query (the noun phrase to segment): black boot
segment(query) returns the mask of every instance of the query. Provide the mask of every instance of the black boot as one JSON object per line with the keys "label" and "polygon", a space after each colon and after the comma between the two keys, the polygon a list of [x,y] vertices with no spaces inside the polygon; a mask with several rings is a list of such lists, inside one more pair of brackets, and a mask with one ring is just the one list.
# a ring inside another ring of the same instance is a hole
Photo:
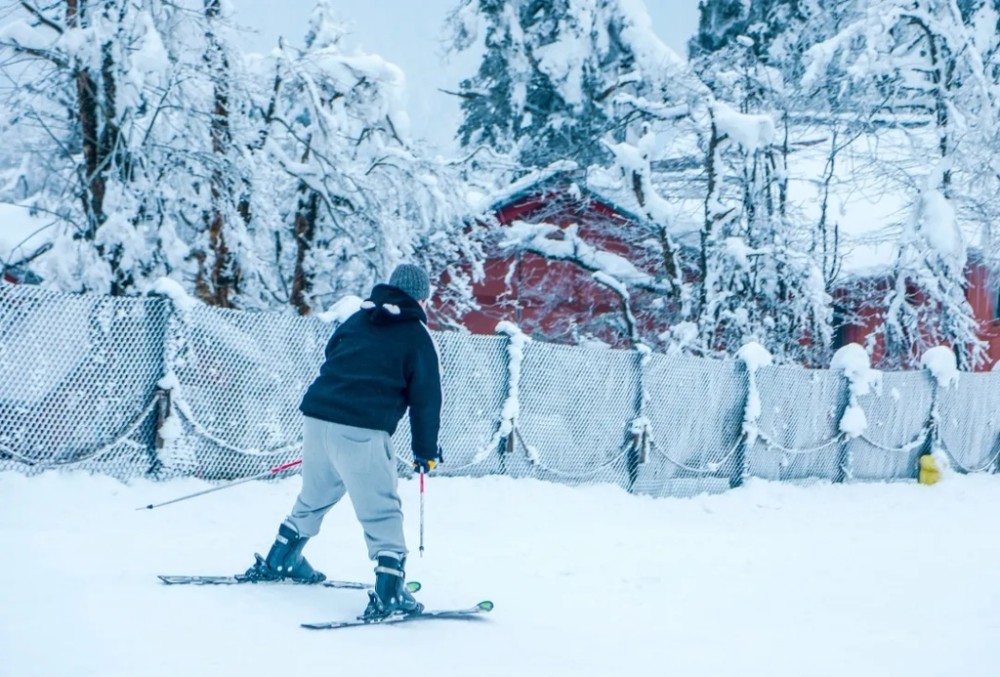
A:
{"label": "black boot", "polygon": [[257,562],[243,575],[248,580],[259,581],[290,580],[303,583],[319,583],[327,578],[324,574],[315,570],[301,554],[309,537],[302,537],[289,525],[281,523],[277,537],[266,558],[256,555]]}
{"label": "black boot", "polygon": [[369,603],[362,618],[381,618],[394,614],[409,614],[421,612],[424,608],[405,587],[405,558],[398,558],[386,555],[380,555],[375,569],[376,575],[375,590],[369,592]]}

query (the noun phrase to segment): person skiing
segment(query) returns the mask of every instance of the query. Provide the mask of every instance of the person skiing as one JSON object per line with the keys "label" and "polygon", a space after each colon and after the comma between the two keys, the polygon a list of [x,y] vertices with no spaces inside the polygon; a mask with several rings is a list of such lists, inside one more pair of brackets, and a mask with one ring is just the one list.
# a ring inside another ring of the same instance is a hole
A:
{"label": "person skiing", "polygon": [[304,417],[302,487],[290,514],[283,520],[266,559],[256,554],[256,562],[244,575],[251,580],[289,580],[307,583],[319,583],[327,577],[313,568],[301,553],[308,539],[316,535],[327,512],[348,493],[363,530],[370,560],[377,561],[375,585],[363,618],[381,617],[394,613],[418,613],[424,609],[405,588],[406,548],[395,456],[390,438],[408,407],[415,469],[430,473],[443,459],[438,440],[442,402],[440,363],[437,349],[427,328],[425,311],[430,288],[427,272],[413,264],[399,264],[386,284],[376,284],[360,308],[336,329],[325,348],[325,361],[299,405]]}

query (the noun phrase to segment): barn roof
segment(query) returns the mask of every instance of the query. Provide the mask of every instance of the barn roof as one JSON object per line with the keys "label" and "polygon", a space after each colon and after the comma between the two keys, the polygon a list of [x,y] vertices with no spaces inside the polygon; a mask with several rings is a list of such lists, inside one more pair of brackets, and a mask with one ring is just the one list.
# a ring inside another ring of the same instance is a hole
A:
{"label": "barn roof", "polygon": [[[838,228],[838,247],[842,260],[839,280],[878,276],[889,271],[897,258],[901,234],[912,215],[920,191],[913,185],[929,170],[928,155],[914,151],[914,130],[881,130],[877,134],[859,135],[840,150],[829,184],[826,208],[828,221]],[[567,161],[528,174],[492,196],[489,208],[494,213],[528,198],[562,186],[588,200],[596,200],[629,221],[639,224],[647,221],[629,184],[617,170],[600,168],[582,169]],[[665,224],[679,244],[693,247],[703,222],[706,181],[701,158],[691,155],[656,163],[655,185],[667,206]],[[817,131],[809,138],[804,132],[789,157],[789,203],[798,218],[810,223],[818,223],[823,202],[822,177],[826,171],[830,138]],[[978,224],[960,220],[959,225],[971,261],[982,233]]]}
{"label": "barn roof", "polygon": [[613,196],[607,195],[588,183],[586,170],[579,169],[573,162],[557,164],[543,170],[529,174],[514,182],[493,197],[488,209],[493,212],[500,212],[535,196],[541,196],[557,190],[563,191],[567,197],[577,194],[580,202],[597,202],[618,215],[624,220],[640,224],[644,219],[632,210],[624,206]]}

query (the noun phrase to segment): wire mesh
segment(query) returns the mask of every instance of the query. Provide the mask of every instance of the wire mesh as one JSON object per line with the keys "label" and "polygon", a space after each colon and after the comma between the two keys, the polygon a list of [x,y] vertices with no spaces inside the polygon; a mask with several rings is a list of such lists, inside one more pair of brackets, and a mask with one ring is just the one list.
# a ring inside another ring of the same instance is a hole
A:
{"label": "wire mesh", "polygon": [[172,439],[161,455],[165,474],[190,474],[209,479],[232,479],[260,473],[274,466],[301,457],[302,416],[298,409],[302,395],[315,377],[322,362],[325,345],[334,328],[320,320],[284,314],[246,312],[198,307],[181,314],[170,337],[173,369],[178,385],[172,393],[172,415],[179,417],[180,434]]}
{"label": "wire mesh", "polygon": [[637,416],[638,376],[635,353],[628,351],[582,348],[531,342],[525,346],[520,385],[520,415],[516,425],[515,444],[503,455],[504,470],[508,475],[544,478],[571,484],[586,482],[608,482],[628,486],[627,467],[629,433],[633,419]]}
{"label": "wire mesh", "polygon": [[917,459],[927,448],[930,416],[934,393],[931,380],[925,372],[884,372],[880,386],[868,394],[857,399],[864,412],[867,425],[862,435],[849,439],[845,442],[851,478],[857,480],[898,480],[916,477]]}
{"label": "wire mesh", "polygon": [[[474,476],[501,473],[499,455],[489,445],[499,424],[502,405],[506,397],[507,365],[507,339],[499,337],[465,335],[449,332],[435,332],[433,336],[438,347],[442,368],[443,405],[442,414],[442,426],[439,438],[445,460],[437,474]],[[412,451],[408,416],[404,416],[392,440],[398,457],[407,461],[399,466],[402,474],[411,474]]]}
{"label": "wire mesh", "polygon": [[168,309],[161,300],[64,295],[29,286],[0,285],[0,469],[14,467],[39,470],[55,467],[70,467],[99,471],[122,478],[143,474],[153,466],[155,425],[152,404],[157,381],[162,377],[162,344]]}
{"label": "wire mesh", "polygon": [[707,491],[720,491],[729,488],[733,479],[738,482],[742,474],[741,453],[741,431],[747,388],[747,372],[736,362],[710,361],[692,357],[652,355],[644,367],[643,380],[648,396],[646,412],[651,424],[652,444],[648,460],[639,466],[635,491],[655,496],[681,496]]}
{"label": "wire mesh", "polygon": [[991,372],[987,374],[963,373],[955,384],[937,390],[938,404],[938,427],[941,443],[953,467],[962,472],[996,471],[1000,449],[1000,390],[997,386],[999,374]]}
{"label": "wire mesh", "polygon": [[756,373],[756,384],[760,398],[760,415],[756,423],[759,435],[745,451],[747,476],[782,481],[816,478],[842,481],[846,472],[844,452],[839,431],[840,421],[847,403],[847,382],[840,374],[823,370],[810,370],[789,366],[761,367]]}
{"label": "wire mesh", "polygon": [[[848,381],[839,373],[785,366],[757,369],[752,383],[761,406],[750,445],[742,433],[752,386],[745,368],[738,362],[572,347],[533,342],[516,349],[510,338],[434,332],[443,366],[444,407],[440,440],[447,460],[439,472],[450,475],[507,474],[569,483],[609,482],[656,497],[726,489],[750,476],[784,481],[818,477],[833,481],[912,479],[919,455],[929,450],[934,433],[959,472],[997,472],[1000,450],[1000,373],[962,374],[955,386],[938,388],[926,372],[885,372],[879,389],[858,399],[868,423],[860,437],[848,437],[839,428],[848,400]],[[301,395],[315,377],[334,325],[288,314],[242,312],[197,306],[185,312],[163,299],[72,295],[0,283],[0,468],[36,473],[49,468],[83,468],[126,479],[143,474],[161,478],[184,475],[223,480],[252,476],[300,456],[302,434]],[[409,424],[405,416],[393,438],[403,473],[410,472]]]}

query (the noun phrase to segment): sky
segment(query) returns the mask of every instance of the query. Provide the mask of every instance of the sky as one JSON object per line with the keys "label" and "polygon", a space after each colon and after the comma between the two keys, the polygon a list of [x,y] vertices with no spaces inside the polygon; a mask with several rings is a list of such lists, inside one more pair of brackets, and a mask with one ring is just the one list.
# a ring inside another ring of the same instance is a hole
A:
{"label": "sky", "polygon": [[[472,74],[478,65],[474,57],[444,60],[444,23],[448,14],[457,4],[458,0],[373,0],[357,1],[331,0],[332,8],[353,27],[346,45],[379,55],[402,68],[406,76],[411,138],[426,140],[442,149],[453,148],[452,135],[459,122],[458,98],[438,91],[443,88],[454,90],[461,79]],[[245,49],[265,53],[275,46],[281,36],[293,44],[301,44],[315,0],[231,0],[235,23],[241,27]],[[686,56],[686,41],[696,31],[698,20],[698,0],[653,0],[646,3],[654,28],[660,39],[682,56]]]}

